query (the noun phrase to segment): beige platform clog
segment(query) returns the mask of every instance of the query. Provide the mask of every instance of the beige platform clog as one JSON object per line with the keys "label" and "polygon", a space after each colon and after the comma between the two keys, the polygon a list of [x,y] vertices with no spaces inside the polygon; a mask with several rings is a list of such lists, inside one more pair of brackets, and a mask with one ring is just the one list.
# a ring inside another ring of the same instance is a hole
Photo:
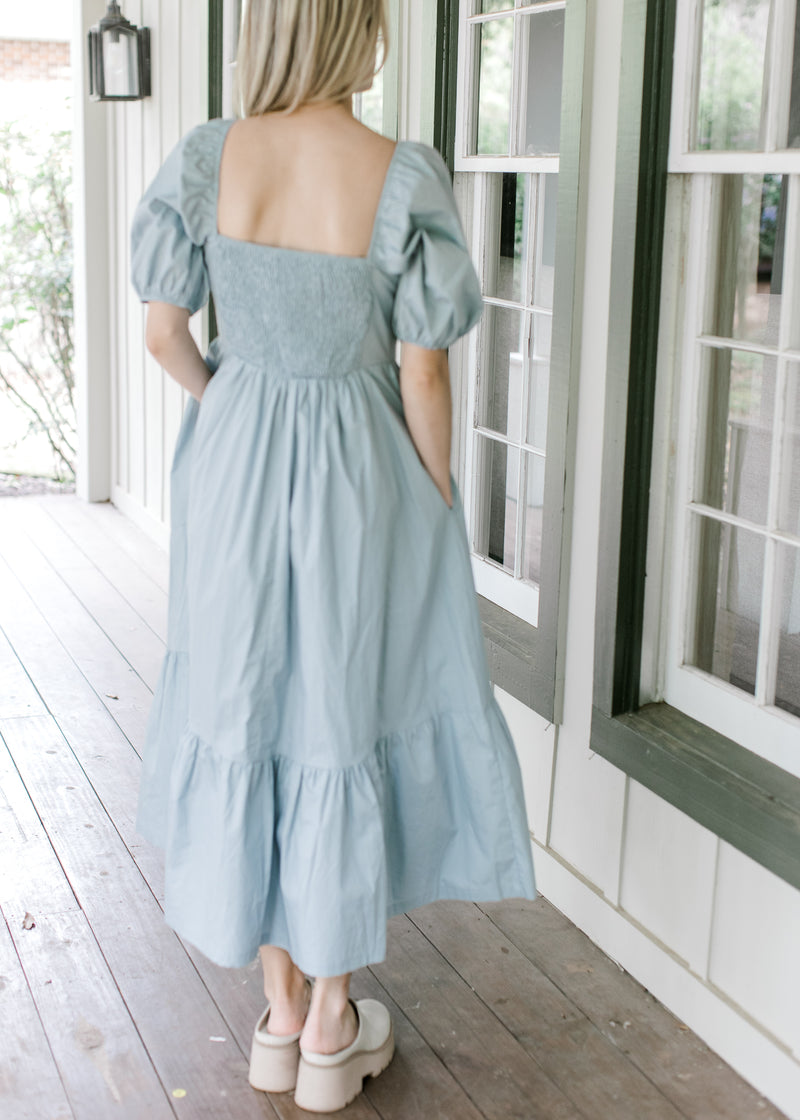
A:
{"label": "beige platform clog", "polygon": [[320,1054],[304,1050],[301,1046],[294,1098],[297,1107],[314,1112],[333,1112],[343,1108],[362,1091],[364,1077],[375,1077],[389,1065],[394,1053],[393,1025],[388,1009],[379,1001],[371,999],[351,1000],[358,1020],[358,1034],[351,1045],[332,1054]]}
{"label": "beige platform clog", "polygon": [[[269,1003],[255,1027],[252,1041],[249,1074],[249,1082],[252,1087],[262,1091],[278,1093],[290,1091],[295,1086],[300,1055],[299,1040],[302,1030],[290,1035],[273,1035],[266,1030],[270,1009]],[[306,977],[306,983],[311,989],[311,981]]]}

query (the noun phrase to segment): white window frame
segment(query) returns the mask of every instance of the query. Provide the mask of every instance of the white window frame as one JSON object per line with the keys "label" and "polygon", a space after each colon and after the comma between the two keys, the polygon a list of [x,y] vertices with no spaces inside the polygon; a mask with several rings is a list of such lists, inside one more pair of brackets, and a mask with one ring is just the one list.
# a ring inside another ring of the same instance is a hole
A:
{"label": "white window frame", "polygon": [[[773,560],[775,549],[796,539],[778,529],[778,486],[772,485],[765,526],[753,526],[743,518],[695,501],[698,441],[703,438],[700,396],[703,347],[718,346],[777,357],[770,478],[775,479],[785,455],[783,415],[789,362],[800,362],[800,330],[797,326],[800,295],[800,151],[764,152],[689,152],[689,110],[693,104],[691,61],[698,58],[699,0],[678,0],[669,185],[667,204],[652,490],[667,499],[651,501],[649,554],[643,647],[659,653],[643,665],[641,703],[660,699],[795,776],[800,776],[800,718],[767,702],[774,692],[780,607]],[[776,346],[715,337],[705,333],[704,311],[715,279],[709,237],[714,176],[725,173],[782,174],[789,177],[780,330]],[[764,574],[759,622],[758,668],[754,695],[683,661],[694,612],[697,583],[694,535],[703,516],[755,532],[765,540]],[[787,0],[776,23],[783,27],[783,40],[794,42],[794,27],[787,33],[787,10],[794,19],[795,3]],[[772,107],[767,118],[781,123],[775,94],[777,77],[770,82]],[[781,51],[781,78],[787,83],[792,57]],[[767,127],[767,137],[778,135],[776,123]]]}
{"label": "white window frame", "polygon": [[[566,10],[566,0],[544,0],[540,3],[511,2],[505,11],[488,14],[476,13],[474,0],[459,0],[458,84],[454,166],[466,188],[466,209],[473,215],[467,233],[479,276],[484,277],[486,266],[485,205],[489,174],[524,173],[531,176],[559,173],[560,156],[479,156],[469,154],[469,141],[476,105],[478,71],[477,58],[473,57],[470,64],[469,41],[475,26],[498,19],[518,18],[554,10]],[[516,571],[513,575],[497,563],[470,550],[473,574],[478,593],[535,627],[540,624],[540,586],[521,578],[521,535],[523,531],[525,495],[522,489],[526,475],[521,461],[515,555]],[[479,513],[478,490],[474,475],[476,463],[476,436],[485,435],[498,439],[498,433],[483,428],[478,421],[476,383],[480,375],[481,327],[471,333],[462,351],[461,383],[466,386],[466,413],[464,461],[464,506],[470,542],[474,540]],[[535,305],[529,298],[533,281],[526,266],[524,289],[518,302],[484,295],[484,304],[521,311],[532,324],[534,314],[553,315],[553,309]],[[513,148],[519,128],[519,88],[512,88],[508,147]],[[519,56],[522,36],[515,36],[513,75],[522,73]],[[536,454],[537,450],[523,439],[520,454]],[[530,234],[526,239],[525,253],[528,261],[532,252]],[[522,423],[527,415],[527,398],[522,402]],[[529,376],[523,379],[525,399],[530,383]],[[533,210],[531,226],[538,226],[537,213]],[[514,440],[503,440],[502,435],[498,441],[517,446]]]}

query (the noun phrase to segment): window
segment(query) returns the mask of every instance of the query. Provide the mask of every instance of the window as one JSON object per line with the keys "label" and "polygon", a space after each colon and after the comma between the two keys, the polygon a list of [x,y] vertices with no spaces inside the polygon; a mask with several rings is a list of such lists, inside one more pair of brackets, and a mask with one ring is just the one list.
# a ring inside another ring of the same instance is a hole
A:
{"label": "window", "polygon": [[472,249],[481,274],[485,309],[473,342],[466,381],[465,499],[477,591],[535,627],[539,627],[552,334],[562,78],[566,8],[563,0],[513,6],[513,0],[477,0],[461,6],[460,100],[458,104],[455,170],[469,173],[473,220]]}
{"label": "window", "polygon": [[[788,882],[800,888],[800,781],[791,762],[800,747],[797,717],[775,703],[787,689],[776,669],[791,625],[792,594],[780,550],[795,549],[796,530],[785,530],[787,512],[796,508],[794,454],[796,419],[790,387],[794,350],[796,165],[783,131],[795,35],[786,28],[789,9],[773,4],[760,39],[751,21],[760,3],[651,0],[626,6],[617,148],[611,318],[607,370],[591,749]],[[721,110],[724,89],[737,91],[743,75],[747,94],[737,109]],[[782,756],[774,747],[786,730]]]}
{"label": "window", "polygon": [[672,288],[679,303],[677,344],[672,359],[677,377],[675,419],[676,451],[664,687],[665,700],[795,775],[800,776],[800,476],[800,241],[800,139],[800,75],[795,65],[797,34],[794,2],[783,0],[704,0],[679,4],[669,172],[684,176],[685,204],[679,221],[680,191],[671,192],[684,248],[683,283]]}
{"label": "window", "polygon": [[445,151],[452,144],[456,191],[463,206],[472,253],[482,284],[485,312],[477,329],[455,350],[453,368],[456,387],[458,465],[475,577],[495,682],[551,721],[560,719],[561,693],[557,657],[562,655],[564,612],[558,612],[567,577],[562,535],[567,483],[567,406],[577,389],[577,347],[572,346],[577,254],[578,196],[586,8],[583,0],[543,0],[539,3],[503,0],[440,0],[440,11],[450,11],[449,42],[458,41],[456,74],[444,71],[440,102],[448,111],[439,134]]}

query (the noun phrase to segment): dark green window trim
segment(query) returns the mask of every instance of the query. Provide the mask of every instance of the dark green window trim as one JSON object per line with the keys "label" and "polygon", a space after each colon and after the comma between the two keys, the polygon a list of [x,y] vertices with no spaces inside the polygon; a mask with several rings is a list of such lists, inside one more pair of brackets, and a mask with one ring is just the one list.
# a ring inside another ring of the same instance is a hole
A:
{"label": "dark green window trim", "polygon": [[541,697],[553,694],[553,681],[542,670],[540,660],[536,655],[536,629],[528,623],[482,596],[478,596],[479,609],[492,682],[517,699],[552,721],[552,713],[541,712]]}
{"label": "dark green window trim", "polygon": [[659,315],[676,0],[627,0],[625,8],[615,204],[610,316],[613,327],[609,340],[596,627],[591,749],[687,815],[795,887],[800,888],[800,779],[663,702],[638,707],[640,679]]}
{"label": "dark green window trim", "polygon": [[438,0],[436,50],[437,69],[435,90],[433,143],[446,162],[452,176],[454,169],[457,87],[458,37],[459,0]]}
{"label": "dark green window trim", "polygon": [[594,708],[592,720],[591,748],[643,785],[795,887],[800,889],[800,780],[663,702],[610,718]]}

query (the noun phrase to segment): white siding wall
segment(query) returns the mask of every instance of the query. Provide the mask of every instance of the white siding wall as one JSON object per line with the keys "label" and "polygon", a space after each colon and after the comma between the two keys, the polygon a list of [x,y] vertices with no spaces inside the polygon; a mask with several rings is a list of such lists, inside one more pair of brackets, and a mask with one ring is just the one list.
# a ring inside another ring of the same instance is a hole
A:
{"label": "white siding wall", "polygon": [[[587,201],[584,290],[591,296],[583,310],[581,379],[574,413],[578,427],[567,625],[564,722],[556,729],[501,690],[497,693],[514,734],[523,771],[540,891],[788,1115],[800,1119],[800,960],[796,932],[800,927],[800,894],[589,750],[602,448],[602,430],[610,275],[617,106],[622,28],[622,0],[599,0],[597,13],[590,4],[589,42],[593,44],[590,160],[584,196]],[[128,282],[128,233],[133,207],[165,154],[182,133],[203,118],[206,101],[206,26],[189,0],[127,0],[126,16],[153,28],[154,96],[150,101],[115,107],[109,176],[112,200],[113,410],[113,496],[116,503],[166,540],[169,464],[182,408],[182,391],[156,367],[143,348],[143,314]],[[418,81],[404,80],[401,113],[402,135],[429,137],[430,104],[420,102]],[[404,44],[403,59],[433,54],[422,0],[409,0],[402,25],[421,42]]]}
{"label": "white siding wall", "polygon": [[[151,28],[152,97],[143,101],[102,107],[110,113],[109,192],[111,200],[112,314],[112,501],[165,542],[169,513],[169,468],[186,393],[159,368],[144,347],[144,311],[129,282],[129,233],[134,207],[166,155],[184,132],[207,118],[208,85],[207,72],[208,43],[206,5],[186,0],[128,0],[125,7],[126,19]],[[206,312],[199,313],[192,322],[200,345],[206,328]]]}

